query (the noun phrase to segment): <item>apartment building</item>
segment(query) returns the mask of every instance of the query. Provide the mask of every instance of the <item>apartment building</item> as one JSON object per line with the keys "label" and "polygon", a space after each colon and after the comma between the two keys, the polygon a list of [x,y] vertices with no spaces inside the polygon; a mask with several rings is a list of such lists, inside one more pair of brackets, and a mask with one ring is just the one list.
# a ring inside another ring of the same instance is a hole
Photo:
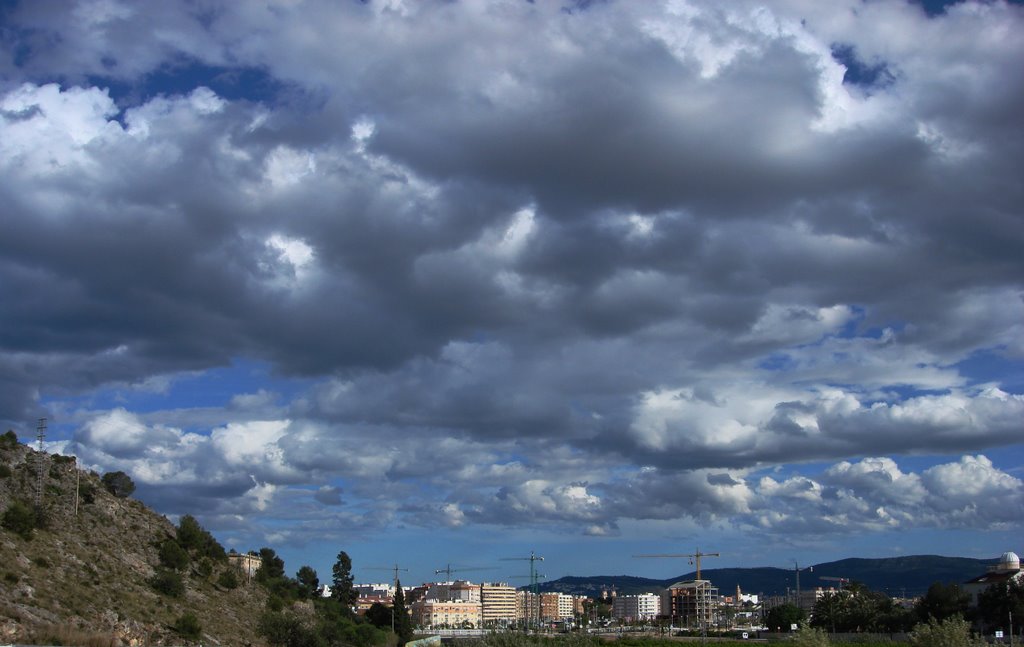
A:
{"label": "apartment building", "polygon": [[613,599],[612,610],[612,616],[619,620],[627,622],[635,622],[655,619],[660,614],[661,600],[659,596],[653,593],[644,593],[646,594],[617,596]]}
{"label": "apartment building", "polygon": [[573,596],[562,593],[552,592],[552,593],[540,593],[540,616],[542,621],[549,622],[574,618],[575,606]]}
{"label": "apartment building", "polygon": [[383,597],[393,597],[395,593],[395,588],[393,583],[367,583],[363,584],[353,584],[353,590],[360,596],[365,596],[370,597],[374,596]]}
{"label": "apartment building", "polygon": [[462,600],[443,600],[423,599],[411,604],[411,613],[414,624],[426,628],[479,628],[481,624],[481,603]]}
{"label": "apartment building", "polygon": [[540,621],[540,596],[528,591],[516,591],[516,618],[528,625],[534,625]]}
{"label": "apartment building", "polygon": [[480,584],[481,617],[484,627],[501,626],[508,626],[514,624],[517,619],[516,589],[505,583],[485,583]]}

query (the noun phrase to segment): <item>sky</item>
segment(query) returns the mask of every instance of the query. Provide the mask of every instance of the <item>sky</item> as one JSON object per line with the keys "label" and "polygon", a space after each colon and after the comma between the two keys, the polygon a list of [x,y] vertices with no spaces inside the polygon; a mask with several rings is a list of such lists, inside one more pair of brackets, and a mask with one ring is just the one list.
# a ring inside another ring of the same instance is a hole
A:
{"label": "sky", "polygon": [[810,564],[844,558],[931,554],[988,558],[1024,549],[1024,176],[1024,5],[999,1],[807,0],[524,1],[301,0],[165,2],[4,0],[0,19],[0,424],[34,442],[37,418],[47,417],[46,450],[76,455],[84,468],[129,473],[138,498],[173,520],[191,513],[229,549],[275,548],[291,572],[311,564],[326,581],[339,550],[348,552],[358,581],[425,581],[449,565],[471,578],[525,583],[532,550],[544,577],[623,574],[667,579],[692,570],[686,559],[636,559],[634,554],[716,552],[704,568]]}

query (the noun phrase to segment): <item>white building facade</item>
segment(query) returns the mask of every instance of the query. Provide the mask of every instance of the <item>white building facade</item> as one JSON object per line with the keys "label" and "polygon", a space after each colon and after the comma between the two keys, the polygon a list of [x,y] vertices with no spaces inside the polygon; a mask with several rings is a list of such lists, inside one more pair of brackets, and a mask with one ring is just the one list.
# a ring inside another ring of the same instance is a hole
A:
{"label": "white building facade", "polygon": [[644,593],[646,594],[616,596],[613,601],[612,610],[612,616],[620,621],[629,622],[645,621],[654,619],[659,615],[661,606],[659,596],[653,593]]}

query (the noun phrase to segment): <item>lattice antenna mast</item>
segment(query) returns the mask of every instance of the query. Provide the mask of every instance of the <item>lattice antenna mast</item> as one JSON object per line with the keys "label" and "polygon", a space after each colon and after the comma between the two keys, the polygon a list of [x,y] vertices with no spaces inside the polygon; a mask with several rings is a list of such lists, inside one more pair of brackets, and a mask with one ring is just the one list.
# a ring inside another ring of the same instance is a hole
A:
{"label": "lattice antenna mast", "polygon": [[35,494],[35,506],[37,510],[41,510],[44,485],[45,472],[44,467],[44,444],[47,419],[44,417],[38,419],[37,432],[37,453],[36,457],[37,465],[37,478]]}

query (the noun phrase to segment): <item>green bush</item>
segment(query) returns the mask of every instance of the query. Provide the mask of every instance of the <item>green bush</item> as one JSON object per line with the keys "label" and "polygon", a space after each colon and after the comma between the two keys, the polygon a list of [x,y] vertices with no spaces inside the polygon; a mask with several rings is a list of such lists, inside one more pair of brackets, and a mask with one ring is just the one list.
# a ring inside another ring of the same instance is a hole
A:
{"label": "green bush", "polygon": [[262,615],[259,621],[258,628],[261,634],[272,647],[321,647],[325,641],[313,630],[305,625],[295,615],[277,612],[269,612]]}
{"label": "green bush", "polygon": [[166,568],[178,571],[184,570],[189,565],[189,557],[187,552],[173,539],[166,539],[161,545],[158,553],[160,564]]}
{"label": "green bush", "polygon": [[13,472],[9,466],[5,464],[0,464],[0,478],[7,478],[11,476]]}
{"label": "green bush", "polygon": [[195,571],[200,577],[207,578],[213,573],[213,564],[209,557],[202,557],[196,565]]}
{"label": "green bush", "polygon": [[149,581],[150,586],[155,590],[170,597],[180,597],[184,594],[185,586],[181,575],[176,572],[165,569],[159,569]]}
{"label": "green bush", "polygon": [[176,536],[179,543],[183,548],[199,556],[207,557],[215,561],[226,562],[227,555],[222,545],[206,530],[201,526],[193,516],[185,514],[180,520]]}
{"label": "green bush", "polygon": [[916,647],[973,647],[987,645],[983,639],[971,637],[970,624],[965,620],[959,617],[953,617],[940,622],[932,618],[926,623],[916,625],[910,635],[910,644]]}
{"label": "green bush", "polygon": [[82,482],[79,486],[79,496],[82,503],[86,504],[90,504],[94,503],[97,489],[94,484],[87,482]]}
{"label": "green bush", "polygon": [[195,641],[199,641],[202,636],[202,628],[200,623],[196,616],[191,612],[187,612],[178,618],[172,626],[173,630],[186,640]]}
{"label": "green bush", "polygon": [[119,498],[124,498],[130,496],[135,490],[135,484],[127,474],[122,471],[105,473],[100,480],[112,495]]}
{"label": "green bush", "polygon": [[28,540],[32,538],[33,532],[37,524],[37,516],[33,508],[19,501],[14,501],[8,507],[0,521],[0,526],[20,536],[24,539]]}
{"label": "green bush", "polygon": [[217,584],[223,588],[230,590],[237,588],[239,585],[239,580],[234,568],[229,568],[222,572],[218,578]]}
{"label": "green bush", "polygon": [[790,637],[787,643],[804,647],[828,647],[832,644],[827,633],[820,629],[804,627]]}
{"label": "green bush", "polygon": [[19,445],[17,436],[13,430],[9,430],[0,436],[0,449],[4,449],[6,450],[15,448]]}

